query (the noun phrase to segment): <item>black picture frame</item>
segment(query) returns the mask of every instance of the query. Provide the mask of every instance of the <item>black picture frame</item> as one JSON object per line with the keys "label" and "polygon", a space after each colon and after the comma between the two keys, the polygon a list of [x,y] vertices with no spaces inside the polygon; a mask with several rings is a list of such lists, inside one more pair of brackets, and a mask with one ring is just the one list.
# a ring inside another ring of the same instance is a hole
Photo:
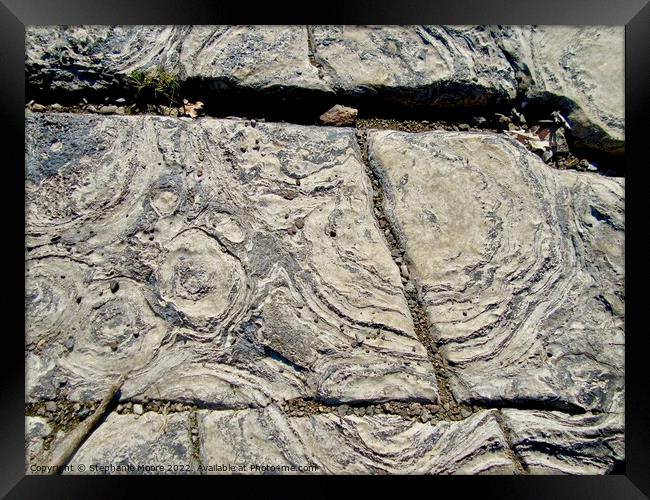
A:
{"label": "black picture frame", "polygon": [[[644,338],[647,330],[638,327],[641,322],[644,275],[636,270],[642,246],[630,242],[643,238],[644,169],[648,166],[643,146],[650,136],[646,116],[650,108],[649,92],[650,86],[650,6],[647,0],[592,1],[588,0],[540,0],[487,2],[478,0],[413,1],[331,1],[314,4],[310,13],[298,4],[283,6],[276,2],[257,5],[245,2],[150,0],[137,2],[126,0],[0,0],[0,117],[6,146],[2,151],[4,198],[4,265],[3,308],[13,321],[4,323],[3,389],[0,393],[0,494],[9,498],[98,498],[119,496],[135,482],[130,478],[84,476],[74,477],[25,476],[24,460],[24,323],[24,269],[16,263],[24,261],[24,125],[25,113],[24,64],[24,30],[27,25],[62,24],[296,24],[520,24],[625,25],[626,151],[626,394],[625,423],[626,463],[623,473],[604,476],[537,477],[533,476],[445,477],[407,478],[423,484],[425,494],[436,494],[440,487],[454,491],[454,496],[467,494],[502,498],[570,498],[574,499],[647,498],[650,493],[650,431],[648,427],[648,388],[646,383]],[[296,478],[274,478],[272,482],[286,484],[297,479],[313,488],[316,480],[336,489],[346,488],[352,478],[329,477],[314,479],[302,477]],[[404,476],[364,478],[365,485],[382,488],[404,485]],[[248,477],[210,478],[246,490],[257,479]],[[169,481],[143,477],[149,496],[155,496],[155,488],[168,489]],[[201,487],[195,494],[215,491]],[[185,484],[189,478],[175,478]],[[302,489],[303,495],[313,494]]]}

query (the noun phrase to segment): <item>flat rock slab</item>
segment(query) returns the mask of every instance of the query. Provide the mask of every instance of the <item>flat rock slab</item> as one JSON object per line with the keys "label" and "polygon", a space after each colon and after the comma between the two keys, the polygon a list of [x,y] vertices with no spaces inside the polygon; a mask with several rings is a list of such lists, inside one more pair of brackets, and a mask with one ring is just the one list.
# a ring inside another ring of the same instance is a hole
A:
{"label": "flat rock slab", "polygon": [[447,107],[461,105],[480,106],[514,99],[517,91],[514,71],[496,42],[491,27],[394,26],[372,27],[335,26],[89,26],[29,27],[26,32],[26,71],[28,87],[43,92],[109,91],[118,92],[126,86],[134,88],[128,76],[134,71],[149,71],[161,67],[180,81],[192,80],[211,90],[237,89],[317,92],[353,96],[382,96],[401,102]]}
{"label": "flat rock slab", "polygon": [[173,68],[179,67],[180,63],[179,55],[180,41],[187,30],[183,28],[159,26],[31,26],[26,28],[26,84],[38,89],[56,92],[100,91],[122,87],[131,71],[153,69],[158,67]]}
{"label": "flat rock slab", "polygon": [[42,473],[40,470],[34,470],[29,466],[37,465],[37,458],[43,453],[44,447],[44,440],[53,430],[47,419],[41,417],[25,416],[25,454],[26,474]]}
{"label": "flat rock slab", "polygon": [[180,83],[189,81],[207,105],[218,102],[218,92],[229,89],[299,96],[356,97],[446,108],[514,105],[517,97],[565,112],[572,127],[571,135],[576,145],[618,154],[624,151],[624,32],[622,27],[378,26],[31,26],[26,29],[26,81],[29,92],[54,99],[105,93],[130,100],[137,86],[129,76],[135,71],[148,72],[162,67]]}
{"label": "flat rock slab", "polygon": [[458,401],[483,404],[570,410],[622,411],[624,371],[624,184],[622,179],[554,170],[514,141],[490,133],[437,132],[414,134],[392,131],[370,131],[368,140],[370,162],[380,177],[384,191],[384,208],[402,244],[430,322],[432,333],[449,365],[452,391]]}
{"label": "flat rock slab", "polygon": [[196,470],[197,465],[193,456],[188,412],[175,413],[167,416],[152,412],[147,412],[140,416],[129,414],[122,415],[112,412],[101,425],[92,433],[75,454],[69,463],[71,470],[66,470],[63,474],[107,474],[111,475],[134,474],[140,475],[159,474],[186,474]]}
{"label": "flat rock slab", "polygon": [[502,411],[514,450],[521,458],[528,472],[532,474],[602,474],[611,473],[616,464],[624,460],[624,414],[572,415],[556,412],[531,411],[506,409]]}
{"label": "flat rock slab", "polygon": [[571,135],[577,145],[619,154],[624,151],[624,98],[625,94],[624,77],[625,73],[624,56],[624,26],[583,26],[579,27],[565,26],[514,26],[503,28],[501,44],[511,55],[520,67],[527,68],[532,78],[521,90],[530,101],[545,101],[547,106],[553,103],[565,113],[571,127]]}
{"label": "flat rock slab", "polygon": [[272,405],[263,410],[219,411],[198,411],[201,462],[204,466],[213,465],[209,473],[232,473],[244,469],[245,473],[262,474],[382,474],[514,474],[514,463],[506,452],[507,444],[493,411],[482,411],[465,420],[457,422],[440,422],[435,425],[412,422],[395,415],[355,416],[340,417],[332,413],[301,417],[288,417]]}
{"label": "flat rock slab", "polygon": [[438,106],[483,105],[514,99],[516,92],[515,72],[495,42],[490,27],[416,26],[312,26],[311,31],[316,62],[321,65],[324,80],[339,93],[371,96],[381,93],[400,101]]}
{"label": "flat rock slab", "polygon": [[29,113],[27,117],[26,221],[27,400],[47,400],[59,391],[70,400],[100,400],[119,374],[130,373],[122,391],[122,398],[157,398],[231,408],[258,406],[301,396],[336,402],[406,400],[437,401],[436,377],[424,347],[417,340],[398,271],[373,213],[371,188],[363,168],[353,129],[285,125],[226,120]]}
{"label": "flat rock slab", "polygon": [[276,88],[331,92],[327,84],[320,79],[316,68],[310,64],[308,53],[308,39],[306,26],[59,26],[51,27],[31,26],[26,29],[26,73],[28,86],[43,90],[73,92],[78,91],[118,91],[126,85],[134,85],[128,78],[134,70],[145,72],[162,68],[182,81],[193,79],[208,81],[213,89],[242,88],[265,90]]}

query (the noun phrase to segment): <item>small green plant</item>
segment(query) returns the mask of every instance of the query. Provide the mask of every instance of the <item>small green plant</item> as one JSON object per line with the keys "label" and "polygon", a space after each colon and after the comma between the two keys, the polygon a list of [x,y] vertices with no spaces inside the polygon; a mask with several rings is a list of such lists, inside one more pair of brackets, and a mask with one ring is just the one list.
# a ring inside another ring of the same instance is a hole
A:
{"label": "small green plant", "polygon": [[154,98],[157,99],[161,96],[169,99],[170,104],[179,104],[177,97],[180,85],[176,76],[170,73],[160,65],[157,69],[145,72],[138,70],[133,71],[130,75],[130,77],[136,90],[136,100],[143,91],[152,93]]}

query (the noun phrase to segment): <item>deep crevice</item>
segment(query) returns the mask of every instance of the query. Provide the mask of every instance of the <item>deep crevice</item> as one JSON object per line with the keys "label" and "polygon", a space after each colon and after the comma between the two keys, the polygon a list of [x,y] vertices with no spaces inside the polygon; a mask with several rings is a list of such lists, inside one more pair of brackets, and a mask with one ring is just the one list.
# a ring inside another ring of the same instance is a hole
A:
{"label": "deep crevice", "polygon": [[[504,105],[446,107],[404,103],[396,96],[392,98],[383,90],[373,94],[361,95],[328,93],[323,91],[281,87],[258,90],[244,89],[225,83],[223,89],[219,88],[219,82],[194,79],[184,83],[183,94],[191,104],[200,101],[204,104],[199,114],[215,118],[254,119],[261,122],[289,123],[298,125],[325,126],[320,120],[321,115],[337,103],[359,110],[355,127],[389,129],[416,132],[435,130],[472,130],[499,134],[508,128],[497,117],[497,113],[508,116],[513,108],[521,109],[512,103]],[[68,94],[59,97],[54,93],[28,98],[27,108],[37,112],[95,113],[105,115],[144,115],[183,116],[182,105],[162,99],[152,99],[135,102],[130,98],[116,104],[117,95],[127,95],[129,91],[103,97],[101,91],[85,97]],[[556,162],[573,156],[577,165],[579,158],[597,166],[599,175],[612,176],[625,176],[625,159],[623,154],[616,155],[577,146],[570,132],[565,134],[570,153],[564,157],[556,155],[550,162],[550,167],[557,167]],[[541,119],[547,120],[554,107],[536,107],[532,105],[525,109],[527,123],[532,124]]]}
{"label": "deep crevice", "polygon": [[502,401],[494,400],[484,400],[481,398],[468,398],[468,404],[476,405],[486,409],[513,409],[533,411],[556,411],[564,413],[568,415],[582,415],[588,413],[584,408],[570,402],[552,398],[544,399],[528,399],[506,400]]}
{"label": "deep crevice", "polygon": [[461,405],[455,399],[450,389],[446,361],[440,354],[434,338],[430,333],[431,328],[415,283],[413,283],[413,270],[408,261],[405,250],[393,227],[391,222],[384,213],[384,191],[377,172],[373,168],[368,156],[367,129],[357,127],[356,134],[357,141],[365,171],[372,187],[373,212],[384,235],[386,243],[397,268],[406,266],[409,272],[406,277],[402,272],[402,283],[405,296],[413,322],[415,333],[419,341],[426,350],[429,359],[434,369],[436,377],[439,397],[443,418],[448,419],[459,416],[469,416],[472,411],[472,407],[468,405]]}

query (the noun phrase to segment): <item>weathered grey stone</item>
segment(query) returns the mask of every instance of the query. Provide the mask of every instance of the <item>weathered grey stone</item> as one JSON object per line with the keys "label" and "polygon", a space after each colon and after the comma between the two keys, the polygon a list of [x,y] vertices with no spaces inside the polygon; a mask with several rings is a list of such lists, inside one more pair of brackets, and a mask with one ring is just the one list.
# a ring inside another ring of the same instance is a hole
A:
{"label": "weathered grey stone", "polygon": [[[356,416],[352,415],[319,414],[307,417],[288,417],[276,408],[271,406],[263,410],[219,411],[199,411],[200,452],[202,464],[217,464],[235,467],[246,466],[247,473],[332,474],[357,474],[380,473],[403,474],[514,474],[514,464],[506,453],[507,445],[493,411],[484,411],[462,422],[441,422],[431,425],[403,419],[395,415]],[[269,470],[255,469],[255,464],[275,467]]]}
{"label": "weathered grey stone", "polygon": [[189,31],[189,27],[177,26],[28,26],[26,30],[26,82],[27,86],[55,92],[96,91],[122,88],[132,70],[146,71],[164,66],[169,72],[180,66],[180,44]]}
{"label": "weathered grey stone", "polygon": [[128,76],[135,70],[145,72],[162,68],[182,81],[189,79],[203,79],[211,88],[242,87],[253,89],[292,89],[330,91],[329,87],[319,78],[317,70],[309,61],[307,30],[304,26],[67,26],[29,26],[26,31],[26,70],[28,86],[53,91],[80,91],[117,90],[130,83]]}
{"label": "weathered grey stone", "polygon": [[56,396],[56,390],[62,381],[56,369],[56,358],[64,353],[66,349],[62,343],[55,346],[49,346],[46,352],[35,353],[33,352],[27,352],[25,357],[26,383],[26,401],[30,402],[54,399]]}
{"label": "weathered grey stone", "polygon": [[522,89],[528,99],[535,102],[541,101],[548,105],[556,104],[565,113],[571,128],[570,132],[577,145],[606,151],[612,153],[623,153],[624,146],[624,26],[514,26],[505,28],[499,32],[500,44],[511,56],[522,69],[527,68],[532,78]]}
{"label": "weathered grey stone", "polygon": [[[100,400],[119,374],[131,372],[122,390],[123,399],[143,396],[234,407],[256,406],[299,396],[338,401],[437,400],[436,379],[425,349],[417,340],[397,270],[372,212],[372,191],[362,165],[353,130],[260,123],[253,129],[243,121],[135,116],[64,115],[27,114],[27,209],[27,336],[49,364],[31,363],[27,378],[38,381],[29,386],[54,386],[59,377],[67,379],[63,394],[73,400]],[[74,350],[66,349],[61,332],[75,336]],[[110,283],[119,278],[119,289],[111,294]],[[349,345],[358,337],[364,342],[361,349]],[[294,220],[304,220],[304,227],[296,233]],[[33,390],[31,398],[40,399],[44,391]]]}
{"label": "weathered grey stone", "polygon": [[213,87],[243,87],[261,89],[297,89],[330,92],[330,88],[319,78],[317,69],[310,63],[308,53],[308,35],[306,26],[193,26],[183,41],[181,48],[181,63],[188,78],[199,78],[213,82]]}
{"label": "weathered grey stone", "polygon": [[556,409],[578,408],[587,410],[620,411],[623,399],[624,361],[624,180],[554,170],[514,141],[489,133],[437,132],[414,134],[392,131],[369,132],[369,159],[381,178],[385,194],[384,209],[409,257],[424,305],[441,353],[448,359],[452,391],[458,401],[491,405],[529,403]]}
{"label": "weathered grey stone", "polygon": [[[84,474],[108,474],[112,475],[129,474],[187,474],[198,469],[192,454],[189,424],[189,412],[177,413],[165,416],[150,411],[141,416],[110,414],[107,418],[87,439],[69,462],[72,470],[63,473]],[[80,471],[79,465],[85,466],[85,471]]]}
{"label": "weathered grey stone", "polygon": [[46,419],[39,417],[26,416],[25,421],[25,447],[26,469],[26,474],[33,474],[38,471],[29,470],[32,464],[38,465],[38,458],[43,451],[44,438],[48,436],[52,432],[52,428]]}
{"label": "weathered grey stone", "polygon": [[577,145],[618,153],[624,149],[623,27],[593,27],[401,26],[225,26],[29,26],[26,31],[26,78],[28,88],[44,92],[113,91],[123,93],[126,87],[135,87],[129,76],[134,71],[150,71],[159,67],[176,76],[179,82],[191,80],[208,90],[239,89],[336,93],[355,96],[373,96],[401,102],[440,106],[478,106],[515,100],[518,91],[529,100],[557,107],[567,114],[572,127],[571,134]]}
{"label": "weathered grey stone", "polygon": [[315,49],[314,57],[323,66],[323,77],[336,91],[361,95],[381,93],[403,102],[416,101],[430,105],[450,106],[461,105],[480,105],[512,99],[516,96],[516,83],[514,71],[495,42],[489,27],[413,26],[312,26],[311,30]]}
{"label": "weathered grey stone", "polygon": [[502,411],[514,450],[521,458],[529,473],[534,474],[602,474],[611,472],[616,463],[624,460],[624,414],[576,415],[568,415],[563,413],[506,409]]}

